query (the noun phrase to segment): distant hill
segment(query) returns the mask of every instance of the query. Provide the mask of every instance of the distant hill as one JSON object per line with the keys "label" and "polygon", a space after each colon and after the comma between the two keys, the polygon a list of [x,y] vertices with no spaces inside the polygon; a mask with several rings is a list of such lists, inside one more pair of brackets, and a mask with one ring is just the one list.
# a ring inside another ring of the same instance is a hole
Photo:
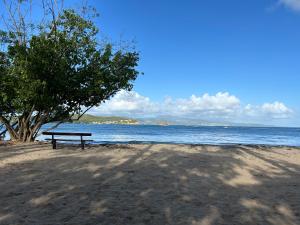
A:
{"label": "distant hill", "polygon": [[164,116],[164,117],[136,119],[124,117],[116,116],[96,116],[88,114],[85,114],[79,121],[75,121],[75,123],[81,123],[104,124],[124,124],[135,125],[139,124],[150,125],[160,125],[164,126],[169,125],[173,125],[208,126],[232,126],[255,127],[266,127],[266,125],[259,124],[241,123],[234,123],[223,121],[208,121],[195,119],[185,118],[180,118],[170,117]]}
{"label": "distant hill", "polygon": [[88,114],[86,114],[82,116],[79,121],[74,121],[77,123],[84,123],[101,124],[137,124],[140,122],[137,120],[124,117],[110,116],[96,116]]}
{"label": "distant hill", "polygon": [[141,119],[139,120],[140,124],[159,125],[176,125],[197,126],[219,126],[238,127],[269,127],[269,126],[261,124],[243,123],[235,123],[224,121],[210,121],[198,119],[185,118],[167,117],[159,117],[155,118],[151,118]]}
{"label": "distant hill", "polygon": [[242,123],[236,123],[224,121],[209,121],[197,119],[187,118],[170,117],[166,116],[160,116],[162,117],[150,118],[140,119],[140,124],[159,125],[178,125],[197,126],[229,126],[256,127],[265,127],[267,126],[262,124]]}

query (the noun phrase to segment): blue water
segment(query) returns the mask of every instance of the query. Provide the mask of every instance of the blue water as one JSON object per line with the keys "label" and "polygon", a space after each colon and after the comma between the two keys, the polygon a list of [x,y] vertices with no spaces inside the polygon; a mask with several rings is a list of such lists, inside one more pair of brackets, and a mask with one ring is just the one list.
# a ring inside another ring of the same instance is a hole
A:
{"label": "blue water", "polygon": [[[63,124],[53,131],[68,132],[90,132],[95,143],[116,143],[139,142],[177,143],[196,144],[254,144],[277,145],[300,146],[300,128],[268,128],[246,127],[225,127],[191,126],[169,126],[147,125],[115,125],[93,124]],[[45,125],[42,129],[47,129],[51,125]],[[44,140],[45,136],[41,136],[37,139]]]}

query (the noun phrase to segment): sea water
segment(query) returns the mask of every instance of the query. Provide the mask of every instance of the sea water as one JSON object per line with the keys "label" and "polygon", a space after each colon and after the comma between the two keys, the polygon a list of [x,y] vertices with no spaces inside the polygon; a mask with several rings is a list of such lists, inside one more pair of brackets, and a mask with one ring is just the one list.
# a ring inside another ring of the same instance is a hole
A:
{"label": "sea water", "polygon": [[[277,145],[300,146],[300,128],[259,127],[233,127],[211,126],[173,126],[145,125],[139,125],[89,124],[66,123],[61,125],[53,131],[62,132],[88,132],[92,133],[93,143],[171,143],[194,144],[254,144]],[[43,140],[48,137],[42,135],[37,138],[39,140]],[[51,124],[43,126],[42,131],[48,128],[52,125]]]}

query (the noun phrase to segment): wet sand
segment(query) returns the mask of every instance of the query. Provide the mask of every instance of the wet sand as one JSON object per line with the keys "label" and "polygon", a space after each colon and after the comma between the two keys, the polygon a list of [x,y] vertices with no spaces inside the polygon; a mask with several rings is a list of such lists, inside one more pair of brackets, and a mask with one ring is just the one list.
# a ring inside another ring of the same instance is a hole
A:
{"label": "wet sand", "polygon": [[57,225],[66,224],[140,225],[145,224],[158,225],[162,224],[205,225],[225,224],[232,225],[242,224],[281,225],[292,225],[300,224],[300,149],[288,147],[247,146],[243,145],[232,146],[180,145],[157,144],[90,146],[84,151],[75,146],[61,146],[56,150],[52,150],[50,144],[40,143],[33,144],[0,146],[0,224],[18,225],[41,224]]}

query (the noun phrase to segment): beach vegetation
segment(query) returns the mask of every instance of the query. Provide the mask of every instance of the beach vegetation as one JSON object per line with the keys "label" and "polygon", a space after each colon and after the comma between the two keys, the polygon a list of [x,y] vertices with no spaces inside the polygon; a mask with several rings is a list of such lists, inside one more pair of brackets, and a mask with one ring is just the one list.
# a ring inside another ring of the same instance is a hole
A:
{"label": "beach vegetation", "polygon": [[[7,13],[6,28],[0,32],[1,49],[0,54],[0,123],[4,125],[11,139],[15,141],[26,142],[34,141],[43,125],[47,123],[55,123],[55,127],[62,123],[80,119],[91,108],[99,105],[109,99],[122,89],[131,90],[133,83],[139,73],[137,69],[140,54],[133,48],[117,47],[111,42],[99,40],[99,29],[95,24],[93,15],[87,13],[87,7],[83,14],[71,9],[58,9],[56,0],[43,1],[50,10],[43,8],[44,17],[43,21],[36,24],[27,21],[21,8],[30,1],[16,1],[14,5],[9,5],[7,0],[2,2],[7,6]],[[12,7],[16,7],[16,13],[12,15]]]}

